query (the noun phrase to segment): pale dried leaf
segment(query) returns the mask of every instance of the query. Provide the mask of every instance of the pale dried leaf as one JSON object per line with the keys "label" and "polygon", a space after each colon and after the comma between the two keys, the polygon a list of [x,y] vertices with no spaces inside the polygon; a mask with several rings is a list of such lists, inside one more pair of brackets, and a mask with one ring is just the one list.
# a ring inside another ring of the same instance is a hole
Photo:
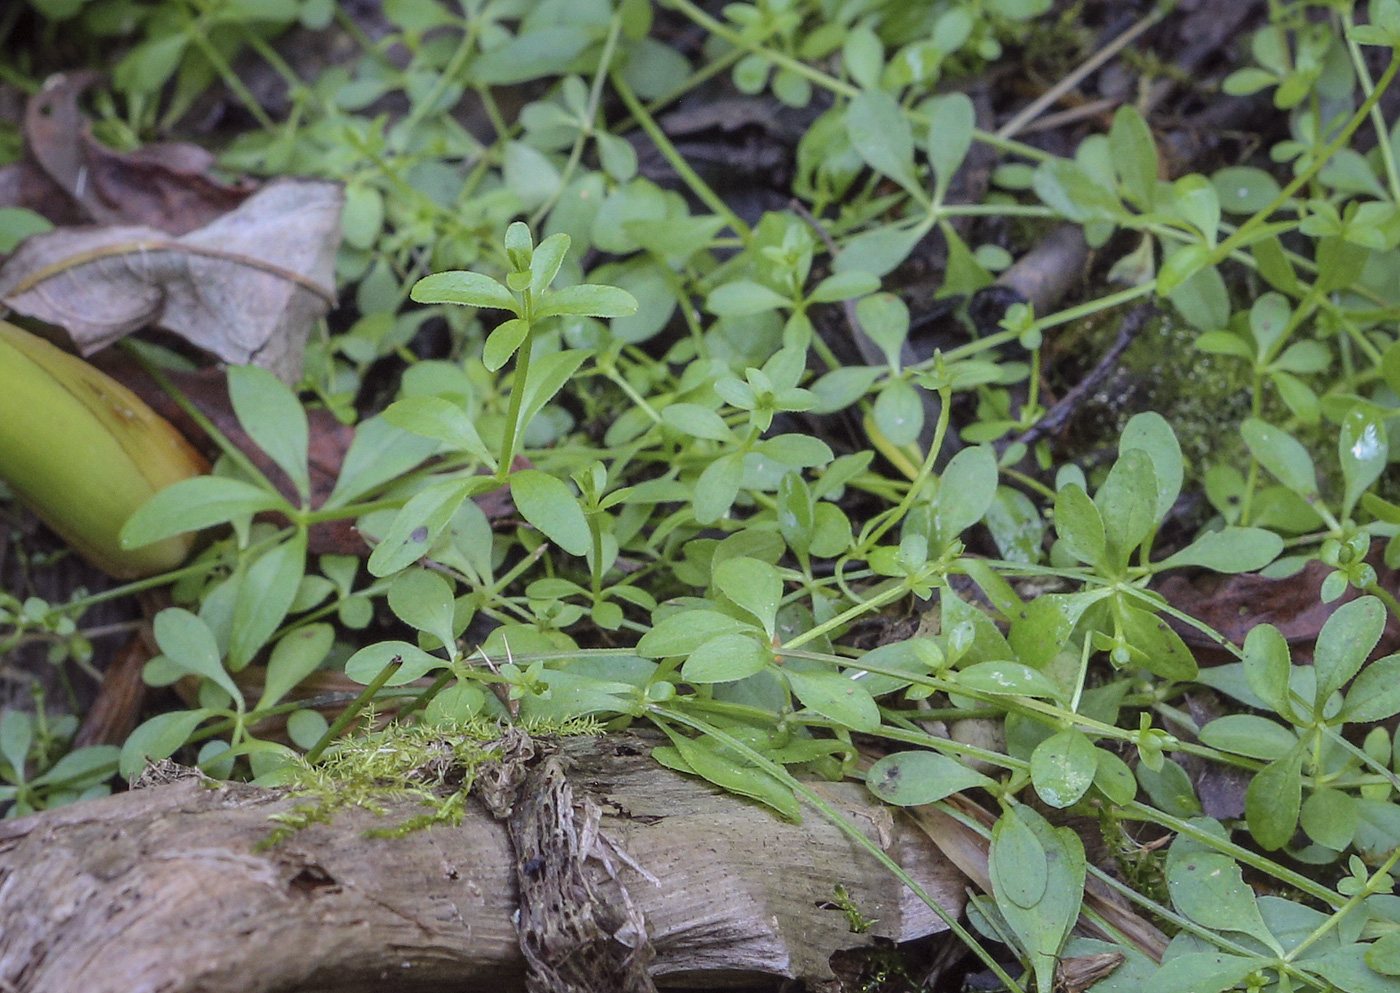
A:
{"label": "pale dried leaf", "polygon": [[306,338],[314,322],[334,304],[333,264],[339,241],[343,191],[338,183],[290,178],[269,184],[235,210],[178,239],[148,227],[126,226],[56,230],[27,239],[0,269],[0,300],[18,312],[64,327],[86,355],[143,326],[158,325],[233,364],[257,364],[292,382],[298,377]]}

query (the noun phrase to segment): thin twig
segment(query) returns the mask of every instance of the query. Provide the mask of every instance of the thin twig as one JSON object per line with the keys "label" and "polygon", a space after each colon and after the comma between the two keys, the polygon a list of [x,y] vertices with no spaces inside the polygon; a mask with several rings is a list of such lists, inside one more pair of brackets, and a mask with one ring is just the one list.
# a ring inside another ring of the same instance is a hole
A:
{"label": "thin twig", "polygon": [[1029,445],[1046,435],[1060,431],[1070,420],[1087,397],[1108,375],[1116,366],[1123,353],[1157,311],[1152,302],[1142,302],[1124,318],[1115,342],[1090,373],[1072,388],[1033,425],[1009,443],[1007,447],[1018,443]]}
{"label": "thin twig", "polygon": [[1087,76],[1113,57],[1123,48],[1160,20],[1162,15],[1158,9],[1154,10],[1114,39],[1023,109],[997,131],[995,136],[1005,139],[1014,136],[1046,109],[1075,87]]}

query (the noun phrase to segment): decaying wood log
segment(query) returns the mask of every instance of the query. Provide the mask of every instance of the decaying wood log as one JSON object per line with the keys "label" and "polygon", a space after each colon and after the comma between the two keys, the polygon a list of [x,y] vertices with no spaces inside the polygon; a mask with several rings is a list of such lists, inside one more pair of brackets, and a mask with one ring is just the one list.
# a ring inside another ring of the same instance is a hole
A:
{"label": "decaying wood log", "polygon": [[[364,810],[347,810],[263,852],[273,813],[289,811],[297,802],[280,791],[191,779],[0,823],[0,990],[10,993],[361,991],[503,991],[522,988],[527,968],[514,918],[521,906],[519,881],[548,869],[596,898],[585,927],[631,947],[656,985],[714,986],[785,976],[820,987],[831,979],[830,954],[880,938],[907,940],[944,930],[942,922],[860,847],[813,811],[799,824],[784,823],[762,808],[656,766],[641,738],[610,736],[559,740],[548,776],[519,779],[526,786],[503,824],[474,801],[460,827],[438,826],[397,838],[368,838],[365,829],[385,823]],[[915,827],[896,820],[856,784],[821,784],[816,787],[955,915],[961,908],[966,882]],[[550,867],[552,830],[523,828],[521,811],[557,808],[562,797],[581,862]],[[837,883],[872,927],[858,936],[834,900]],[[406,801],[389,801],[386,816],[395,824],[422,811]],[[561,776],[568,789],[543,798],[544,785]],[[511,846],[533,837],[530,855]]]}

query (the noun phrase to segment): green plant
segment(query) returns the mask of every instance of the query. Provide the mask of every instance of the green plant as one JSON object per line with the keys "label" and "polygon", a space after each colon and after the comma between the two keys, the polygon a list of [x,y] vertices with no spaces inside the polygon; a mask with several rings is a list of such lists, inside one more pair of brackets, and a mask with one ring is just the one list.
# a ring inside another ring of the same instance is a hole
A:
{"label": "green plant", "polygon": [[[1130,952],[1101,989],[1395,989],[1398,908],[1389,890],[1400,841],[1395,741],[1375,723],[1395,716],[1394,655],[1367,663],[1387,614],[1400,614],[1374,563],[1400,563],[1400,512],[1385,481],[1399,396],[1400,132],[1378,109],[1400,66],[1400,2],[1378,0],[1358,27],[1351,3],[1277,4],[1228,90],[1272,89],[1289,134],[1270,151],[1278,173],[1247,164],[1165,181],[1150,122],[1128,104],[1066,158],[979,130],[968,98],[935,89],[1034,30],[1042,4],[767,1],[710,12],[689,2],[385,5],[392,32],[352,64],[304,81],[268,41],[277,23],[233,16],[237,3],[199,8],[221,28],[215,50],[247,48],[288,82],[290,109],[225,150],[233,168],[318,171],[348,184],[340,278],[353,287],[358,319],[313,346],[297,393],[253,368],[229,372],[238,422],[295,485],[290,501],[230,444],[213,475],[175,485],[129,519],[123,536],[137,546],[185,531],[230,526],[177,574],[147,681],[197,683],[195,706],[148,720],[123,747],[122,773],[189,746],[206,772],[287,780],[298,748],[322,771],[352,722],[390,708],[425,743],[460,725],[649,721],[667,735],[655,758],[795,817],[824,807],[803,778],[859,776],[887,803],[918,807],[970,790],[992,807],[992,890],[968,915],[976,932],[1019,950],[1038,989],[1052,988],[1057,959],[1115,950],[1070,936],[1088,879],[1115,890],[1173,933],[1164,965]],[[1236,364],[1250,387],[1248,418],[1217,428],[1205,465],[1188,465],[1165,417],[1138,413],[1100,465],[1064,461],[1046,440],[1016,441],[1047,412],[1041,385],[1057,329],[1150,299],[1196,330],[1196,348]],[[941,296],[967,296],[1011,261],[978,221],[1073,222],[1116,264],[1078,300],[1048,314],[1013,306],[997,328],[920,360],[907,351],[915,299],[894,293],[901,264],[934,232],[948,248]],[[744,221],[683,157],[655,117],[674,100],[719,74],[794,106],[830,99],[798,144],[793,190],[804,206]],[[1286,576],[1314,558],[1330,568],[1324,599],[1359,590],[1321,631],[1312,665],[1294,665],[1278,631],[1256,627],[1233,664],[1200,670],[1178,627],[1205,629],[1155,591],[1164,571],[1185,567]],[[1126,852],[1139,823],[1177,836],[1130,887],[1089,862],[1079,837],[1033,810],[1099,813]],[[162,116],[173,120],[201,77],[184,68],[207,24],[171,3],[141,23],[134,54],[159,44],[177,81]],[[321,403],[356,427],[333,493],[311,506],[304,403]],[[1186,768],[1197,761],[1251,775],[1243,818],[1208,819]],[[156,118],[155,86],[119,73],[101,131],[139,133]],[[978,141],[1005,156],[987,203],[951,203],[952,178]],[[375,546],[369,560],[306,554],[310,526],[349,518]],[[936,624],[874,649],[859,643],[860,624],[937,599]],[[1179,496],[1199,487],[1215,515],[1189,539],[1162,536]],[[60,627],[93,599],[6,606],[6,624]],[[931,734],[930,721],[998,720],[1005,751]],[[316,669],[334,669],[364,687],[353,700],[298,697],[296,687]],[[673,170],[687,196],[640,177],[629,122]],[[1202,684],[1241,708],[1198,728],[1177,701]],[[392,401],[357,411],[370,368],[383,361],[403,368]],[[660,20],[694,26],[710,39],[698,62],[661,42]],[[427,320],[442,321],[450,342],[438,356],[418,359],[405,347]],[[495,136],[482,140],[443,112],[469,93]],[[18,791],[30,746],[8,717],[0,730]],[[864,336],[883,363],[844,365],[844,335]],[[477,498],[507,487],[516,515],[490,519]],[[393,121],[366,109],[393,92],[409,109]],[[1373,78],[1360,45],[1390,47],[1391,61]],[[513,118],[497,95],[518,82],[532,85]],[[293,749],[273,740],[271,718],[284,718]],[[1377,132],[1372,152],[1353,147],[1362,128]],[[317,708],[349,703],[334,725]],[[862,772],[862,748],[888,752]]]}

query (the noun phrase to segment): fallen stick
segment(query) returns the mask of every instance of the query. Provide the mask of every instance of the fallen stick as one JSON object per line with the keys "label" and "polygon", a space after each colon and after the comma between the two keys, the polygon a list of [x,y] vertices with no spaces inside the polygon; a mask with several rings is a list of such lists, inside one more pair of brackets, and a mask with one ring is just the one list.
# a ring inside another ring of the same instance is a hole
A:
{"label": "fallen stick", "polygon": [[[766,809],[660,767],[647,757],[648,743],[635,737],[563,738],[553,747],[551,773],[563,771],[577,850],[585,857],[568,866],[549,865],[553,850],[521,856],[510,839],[525,836],[517,822],[498,820],[473,798],[461,826],[439,825],[395,838],[366,838],[366,829],[392,826],[424,811],[408,800],[386,800],[382,817],[351,808],[261,851],[275,825],[268,818],[298,804],[286,792],[192,778],[0,823],[0,991],[31,993],[190,993],[393,990],[399,993],[520,989],[528,971],[514,920],[521,908],[519,880],[551,871],[586,885],[599,900],[588,911],[603,930],[598,940],[632,949],[650,983],[696,987],[787,977],[819,987],[833,977],[828,962],[834,951],[870,945],[876,937],[902,942],[944,930],[943,923],[867,853],[814,811],[799,824],[784,823]],[[814,785],[955,916],[962,908],[967,881],[912,823],[894,816],[854,783]],[[837,883],[849,894],[847,906],[874,924],[858,935],[836,897]],[[514,810],[555,810],[535,789]],[[529,835],[548,850],[553,835],[546,824]],[[621,990],[611,978],[599,977],[594,989]],[[550,989],[531,971],[530,989]]]}

